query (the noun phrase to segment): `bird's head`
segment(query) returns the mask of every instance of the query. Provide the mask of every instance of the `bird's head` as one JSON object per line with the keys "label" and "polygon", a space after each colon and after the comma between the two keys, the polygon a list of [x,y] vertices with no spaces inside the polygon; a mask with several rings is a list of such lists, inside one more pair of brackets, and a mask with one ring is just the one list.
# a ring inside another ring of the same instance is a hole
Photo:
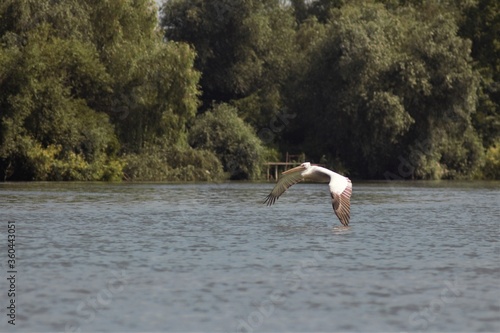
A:
{"label": "bird's head", "polygon": [[307,169],[311,167],[311,163],[309,162],[305,162],[303,163],[299,166],[305,169]]}
{"label": "bird's head", "polygon": [[295,167],[284,172],[282,173],[285,175],[294,172],[300,171],[304,171],[310,168],[311,167],[311,163],[309,162],[304,162],[299,166]]}

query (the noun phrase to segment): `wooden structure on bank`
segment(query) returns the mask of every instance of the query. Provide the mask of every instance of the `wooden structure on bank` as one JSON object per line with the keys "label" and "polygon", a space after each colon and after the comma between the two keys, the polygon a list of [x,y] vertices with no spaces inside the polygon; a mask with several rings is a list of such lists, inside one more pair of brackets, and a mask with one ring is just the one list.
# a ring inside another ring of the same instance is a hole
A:
{"label": "wooden structure on bank", "polygon": [[[268,162],[264,164],[267,166],[267,173],[266,173],[268,181],[272,180],[277,181],[280,173],[283,172],[291,168],[299,165],[305,161],[305,154],[295,155],[290,155],[287,151],[286,155],[285,162]],[[281,168],[281,172],[280,171]]]}

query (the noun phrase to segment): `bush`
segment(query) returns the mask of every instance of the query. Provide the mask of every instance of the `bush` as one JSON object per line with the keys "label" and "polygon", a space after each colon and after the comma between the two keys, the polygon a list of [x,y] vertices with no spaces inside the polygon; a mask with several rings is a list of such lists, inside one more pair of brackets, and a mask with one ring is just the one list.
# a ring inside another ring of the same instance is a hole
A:
{"label": "bush", "polygon": [[82,153],[77,153],[73,151],[64,151],[62,145],[58,144],[52,144],[44,147],[38,142],[29,137],[22,137],[17,140],[15,153],[10,156],[9,161],[11,168],[5,172],[4,178],[31,180],[44,181],[85,181],[89,180],[120,181],[122,177],[123,162],[115,158],[109,157],[103,153],[96,155],[91,161]]}
{"label": "bush", "polygon": [[138,154],[129,154],[124,156],[125,167],[124,172],[126,180],[143,181],[215,181],[223,178],[222,166],[220,162],[214,154],[208,151],[189,148],[183,149],[175,147],[171,147],[165,148],[160,145],[148,145]]}
{"label": "bush", "polygon": [[228,173],[230,179],[258,179],[261,175],[265,152],[260,140],[255,134],[251,127],[238,117],[236,108],[227,104],[215,105],[211,110],[196,118],[194,126],[190,130],[188,139],[190,144],[195,148],[207,150],[215,153],[223,165],[224,171]]}
{"label": "bush", "polygon": [[489,179],[500,180],[500,140],[497,140],[497,142],[488,148],[485,155],[485,164],[482,169],[483,179]]}

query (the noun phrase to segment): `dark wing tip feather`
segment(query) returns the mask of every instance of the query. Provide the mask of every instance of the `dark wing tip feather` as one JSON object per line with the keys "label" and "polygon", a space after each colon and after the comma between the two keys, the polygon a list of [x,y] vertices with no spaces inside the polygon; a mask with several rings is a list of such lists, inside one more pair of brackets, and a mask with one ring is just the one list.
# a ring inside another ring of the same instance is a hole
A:
{"label": "dark wing tip feather", "polygon": [[263,204],[267,204],[265,205],[270,206],[274,204],[278,198],[278,197],[275,196],[271,194],[269,194],[264,201]]}
{"label": "dark wing tip feather", "polygon": [[348,226],[350,219],[350,197],[352,193],[352,186],[350,181],[345,189],[340,195],[336,194],[332,194],[332,203],[334,210],[335,214],[336,214],[340,221],[344,226]]}

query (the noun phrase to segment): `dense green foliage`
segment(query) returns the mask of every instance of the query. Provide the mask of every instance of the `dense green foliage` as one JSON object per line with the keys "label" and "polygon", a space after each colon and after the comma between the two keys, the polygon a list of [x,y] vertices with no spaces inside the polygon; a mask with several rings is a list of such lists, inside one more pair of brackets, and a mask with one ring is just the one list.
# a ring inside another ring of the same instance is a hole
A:
{"label": "dense green foliage", "polygon": [[213,109],[201,115],[195,124],[191,129],[189,136],[189,142],[193,147],[207,150],[215,152],[222,163],[225,171],[229,173],[230,179],[257,179],[261,173],[261,168],[264,162],[263,158],[265,153],[260,141],[256,136],[253,129],[240,118],[237,116],[237,109],[226,104],[222,104],[214,107]]}
{"label": "dense green foliage", "polygon": [[193,46],[197,52],[196,68],[203,73],[200,83],[203,89],[202,102],[202,110],[209,108],[213,102],[233,102],[240,109],[240,116],[255,126],[263,122],[268,122],[274,111],[282,107],[281,100],[281,87],[286,84],[286,78],[294,63],[293,59],[296,47],[294,42],[295,26],[291,8],[281,6],[279,0],[263,1],[231,0],[212,1],[198,0],[172,0],[165,3],[162,22],[167,39],[187,42]]}
{"label": "dense green foliage", "polygon": [[[220,164],[211,152],[194,152],[187,144],[186,123],[195,117],[198,103],[200,73],[193,68],[195,53],[187,45],[171,42],[165,43],[161,32],[157,27],[157,11],[152,2],[144,0],[126,1],[87,1],[10,0],[2,3],[0,33],[2,47],[0,51],[0,173],[1,179],[20,180],[114,180],[123,178],[123,169],[129,179],[153,179],[184,180],[221,178]],[[161,171],[150,173],[151,169],[160,165],[164,163]],[[141,170],[133,156],[140,156]]]}
{"label": "dense green foliage", "polygon": [[500,5],[495,0],[452,1],[401,0],[357,1],[331,0],[170,0],[165,2],[159,14],[153,0],[4,0],[0,5],[0,180],[175,180],[261,179],[264,160],[276,157],[276,152],[303,153],[310,160],[360,178],[393,179],[500,178]]}
{"label": "dense green foliage", "polygon": [[25,46],[20,47],[13,38],[18,36],[8,35],[10,40],[5,42],[8,46],[3,49],[2,56],[10,65],[2,66],[0,103],[1,107],[1,139],[0,153],[3,177],[15,179],[63,180],[119,179],[120,164],[115,158],[118,147],[118,141],[106,114],[96,112],[89,107],[85,98],[92,97],[104,86],[110,78],[105,69],[99,62],[97,54],[88,44],[72,38],[64,39],[55,36],[49,24],[42,24],[23,35]]}
{"label": "dense green foliage", "polygon": [[[296,83],[295,94],[289,98],[300,117],[290,136],[304,135],[304,150],[317,159],[328,151],[331,155],[330,159],[343,161],[345,167],[355,176],[376,178],[399,165],[399,155],[411,157],[416,177],[427,178],[454,178],[474,174],[482,161],[482,147],[471,124],[471,114],[475,109],[477,86],[479,75],[472,69],[468,50],[470,43],[457,37],[453,20],[443,15],[434,17],[424,16],[409,7],[397,12],[390,11],[380,4],[362,6],[344,6],[332,13],[332,21],[322,41],[315,46],[304,73]],[[424,141],[429,143],[424,151],[419,147]]]}
{"label": "dense green foliage", "polygon": [[[278,1],[225,1],[171,0],[162,9],[166,39],[189,42],[199,54],[194,64],[202,73],[201,85],[205,102],[226,102],[238,107],[240,115],[260,133],[273,128],[273,135],[264,137],[266,143],[293,154],[305,152],[308,159],[325,164],[359,178],[406,179],[422,179],[497,177],[487,165],[496,160],[494,145],[499,139],[499,109],[496,101],[498,89],[498,5],[492,1],[382,1],[294,0],[288,4]],[[284,111],[295,116],[283,122],[276,116]],[[265,31],[274,31],[274,35],[287,38],[271,40]],[[272,103],[262,95],[273,96]]]}
{"label": "dense green foliage", "polygon": [[471,6],[465,11],[460,28],[460,34],[464,37],[470,39],[472,43],[471,55],[475,59],[476,69],[481,73],[480,88],[478,95],[478,99],[477,111],[473,116],[473,121],[476,128],[483,141],[486,146],[491,146],[499,139],[500,125],[499,113],[500,107],[500,43],[499,39],[500,29],[500,2],[493,0],[479,0],[475,6]]}
{"label": "dense green foliage", "polygon": [[224,175],[221,163],[217,157],[213,152],[205,150],[197,150],[189,148],[180,149],[174,146],[170,147],[164,147],[160,145],[150,144],[146,144],[140,153],[131,153],[124,156],[125,165],[124,172],[125,179],[130,180],[157,181],[190,181],[194,180],[205,181],[216,181],[222,179]]}

